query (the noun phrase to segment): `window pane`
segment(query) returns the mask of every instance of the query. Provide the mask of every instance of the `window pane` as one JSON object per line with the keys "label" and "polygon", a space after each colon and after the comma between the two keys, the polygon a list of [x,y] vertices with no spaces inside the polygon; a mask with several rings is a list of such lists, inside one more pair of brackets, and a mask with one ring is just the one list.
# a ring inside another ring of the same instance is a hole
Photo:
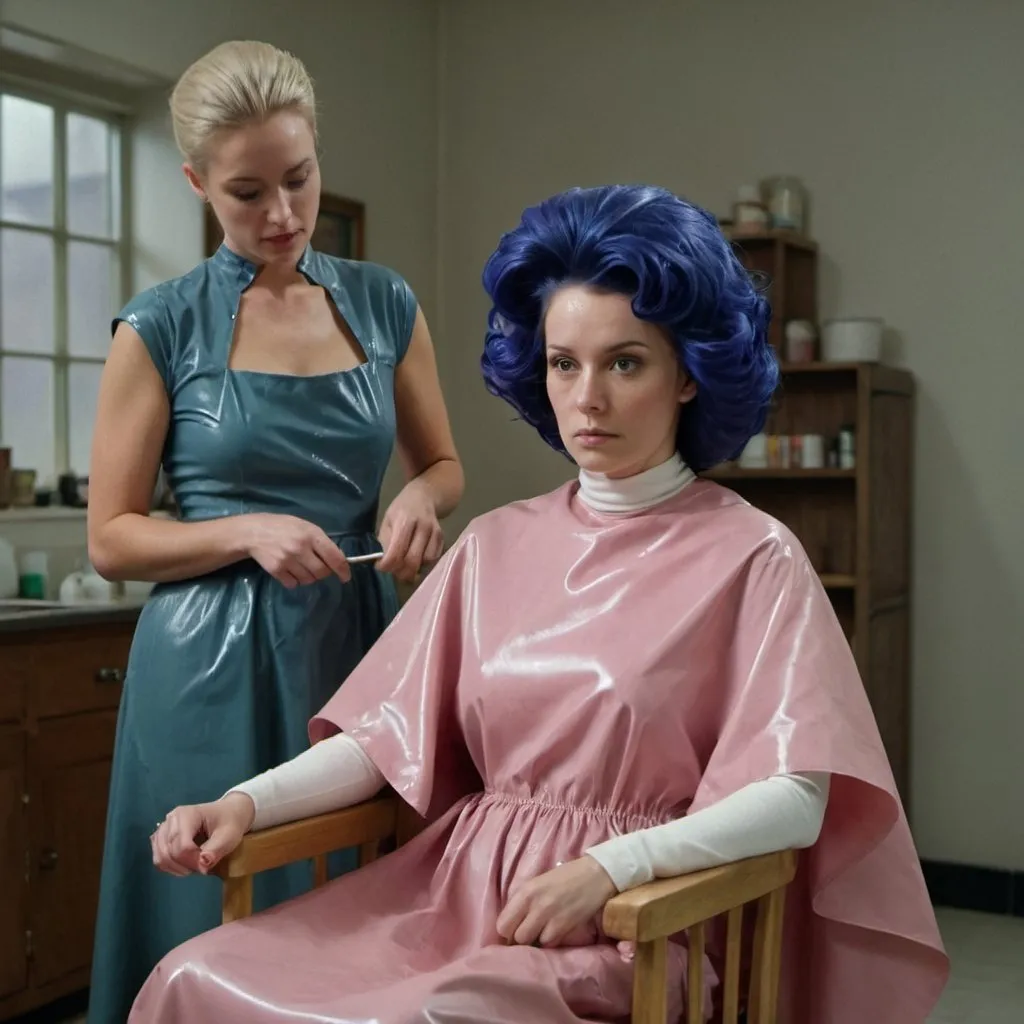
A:
{"label": "window pane", "polygon": [[107,246],[80,242],[68,242],[68,330],[70,355],[106,357],[110,341],[110,325],[116,309],[118,259],[114,250]]}
{"label": "window pane", "polygon": [[103,368],[102,364],[70,363],[68,381],[70,442],[69,449],[70,470],[81,477],[89,473],[89,459],[96,413],[99,384]]}
{"label": "window pane", "polygon": [[0,230],[0,347],[9,350],[52,353],[54,349],[54,245],[52,237],[13,229]]}
{"label": "window pane", "polygon": [[37,485],[53,477],[55,470],[54,400],[53,362],[47,360],[27,358],[5,357],[0,364],[0,432],[4,445],[12,447],[12,462],[18,468],[35,469],[37,473]]}
{"label": "window pane", "polygon": [[112,165],[113,149],[113,130],[106,122],[85,115],[70,113],[67,117],[67,228],[73,233],[110,238],[114,236],[115,184]]}
{"label": "window pane", "polygon": [[48,105],[5,94],[0,99],[0,215],[2,219],[42,226],[53,225],[54,110]]}

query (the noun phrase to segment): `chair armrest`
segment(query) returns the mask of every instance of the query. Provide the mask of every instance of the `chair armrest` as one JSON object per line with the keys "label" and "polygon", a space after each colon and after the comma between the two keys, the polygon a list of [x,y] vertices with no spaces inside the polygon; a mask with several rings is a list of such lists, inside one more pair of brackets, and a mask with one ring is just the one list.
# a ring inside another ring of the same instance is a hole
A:
{"label": "chair armrest", "polygon": [[216,866],[215,873],[224,879],[245,877],[295,862],[314,858],[339,850],[381,840],[395,834],[398,810],[397,797],[384,796],[344,809],[247,834],[237,848]]}
{"label": "chair armrest", "polygon": [[797,860],[794,851],[782,851],[673,878],[654,881],[614,897],[605,906],[603,917],[604,932],[611,938],[621,941],[648,942],[673,935],[734,909],[787,885],[795,876]]}

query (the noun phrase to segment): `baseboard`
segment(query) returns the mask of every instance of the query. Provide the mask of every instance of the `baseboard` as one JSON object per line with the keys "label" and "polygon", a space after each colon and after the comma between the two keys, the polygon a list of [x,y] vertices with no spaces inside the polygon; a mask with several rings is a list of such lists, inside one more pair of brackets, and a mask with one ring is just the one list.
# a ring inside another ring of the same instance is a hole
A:
{"label": "baseboard", "polygon": [[1012,871],[933,861],[922,861],[922,869],[933,905],[1003,915],[1024,916],[1024,871]]}

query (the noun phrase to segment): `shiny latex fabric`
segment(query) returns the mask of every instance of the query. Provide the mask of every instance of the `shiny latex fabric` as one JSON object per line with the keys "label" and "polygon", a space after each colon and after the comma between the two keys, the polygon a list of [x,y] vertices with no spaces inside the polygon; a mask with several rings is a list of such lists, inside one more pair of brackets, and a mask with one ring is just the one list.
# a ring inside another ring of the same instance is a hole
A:
{"label": "shiny latex fabric", "polygon": [[[153,869],[147,836],[173,806],[216,798],[233,784],[293,757],[308,746],[307,724],[398,611],[393,581],[368,566],[355,566],[348,586],[333,578],[289,591],[249,560],[204,577],[157,586],[138,619],[119,716],[111,789],[89,1013],[90,1024],[123,1024],[139,987],[160,957],[186,939],[220,922],[220,882],[206,878],[174,879]],[[385,268],[342,261],[307,250],[298,268],[331,295],[368,359],[351,371],[305,377],[227,369],[239,297],[255,276],[256,267],[224,248],[184,277],[141,294],[119,315],[138,331],[169,391],[172,413],[163,462],[185,520],[196,521],[253,512],[286,513],[310,520],[324,529],[348,555],[380,549],[374,533],[381,484],[396,436],[392,376],[407,347],[416,311],[416,302],[402,278]],[[257,900],[262,907],[310,888],[309,867],[298,866],[257,881]],[[355,866],[355,856],[343,855],[333,869]]]}
{"label": "shiny latex fabric", "polygon": [[[514,886],[612,836],[696,811],[756,780],[779,772],[834,772],[826,820],[817,846],[806,852],[788,905],[784,1019],[791,1024],[923,1024],[943,985],[948,966],[880,737],[850,652],[820,583],[792,534],[724,488],[701,480],[653,509],[626,516],[600,515],[580,504],[573,484],[546,496],[500,509],[474,522],[311,726],[314,740],[341,729],[355,738],[399,793],[433,824],[393,855],[288,904],[201,936],[168,955],[148,980],[133,1010],[132,1024],[330,1022],[334,1024],[403,1024],[616,1021],[629,1015],[632,970],[611,942],[550,950],[503,946],[494,924]],[[674,1014],[681,1007],[683,948],[670,946]]]}

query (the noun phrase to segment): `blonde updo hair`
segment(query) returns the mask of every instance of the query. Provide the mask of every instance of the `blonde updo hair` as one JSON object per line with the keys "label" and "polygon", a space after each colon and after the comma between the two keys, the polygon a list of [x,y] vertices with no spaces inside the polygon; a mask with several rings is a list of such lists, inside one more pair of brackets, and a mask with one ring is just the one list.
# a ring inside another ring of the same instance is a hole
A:
{"label": "blonde updo hair", "polygon": [[176,143],[186,161],[199,170],[204,166],[211,140],[218,132],[265,120],[280,111],[294,110],[305,118],[316,136],[316,115],[313,83],[303,63],[295,56],[266,43],[255,41],[231,41],[219,45],[192,64],[180,77],[170,97],[170,106]]}

